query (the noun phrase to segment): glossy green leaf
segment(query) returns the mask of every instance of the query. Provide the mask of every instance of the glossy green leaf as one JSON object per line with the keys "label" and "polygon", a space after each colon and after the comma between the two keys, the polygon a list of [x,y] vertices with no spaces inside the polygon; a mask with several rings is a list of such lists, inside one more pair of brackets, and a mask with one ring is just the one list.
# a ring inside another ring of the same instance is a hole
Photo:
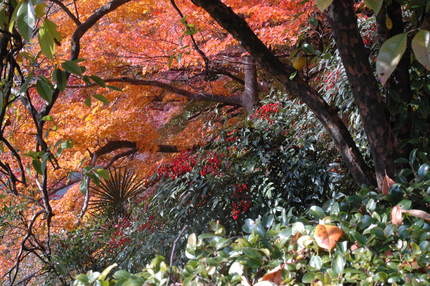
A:
{"label": "glossy green leaf", "polygon": [[61,38],[60,34],[57,30],[57,26],[52,22],[47,19],[45,19],[43,23],[39,29],[38,37],[40,46],[43,54],[47,57],[51,59],[52,59],[54,54],[55,54],[55,49],[56,45],[60,42]]}
{"label": "glossy green leaf", "polygon": [[53,92],[53,88],[49,81],[44,77],[40,77],[36,84],[36,89],[39,94],[43,99],[49,103],[52,101]]}
{"label": "glossy green leaf", "polygon": [[82,75],[83,72],[82,67],[77,64],[77,61],[67,61],[63,63],[62,64],[63,69],[70,73],[78,75]]}
{"label": "glossy green leaf", "polygon": [[403,33],[394,36],[385,41],[382,46],[379,52],[376,63],[376,69],[377,77],[384,86],[388,80],[400,61],[406,49],[407,45],[407,33]]}
{"label": "glossy green leaf", "polygon": [[312,256],[310,260],[309,265],[317,270],[320,270],[322,266],[322,261],[321,257],[317,256]]}
{"label": "glossy green leaf", "polygon": [[17,27],[20,33],[26,41],[30,41],[32,37],[36,24],[36,16],[34,6],[31,0],[26,0],[22,2],[21,3],[17,11],[17,15],[16,20]]}
{"label": "glossy green leaf", "polygon": [[417,60],[428,70],[430,70],[430,31],[422,29],[416,34],[412,40],[412,49],[414,53]]}
{"label": "glossy green leaf", "polygon": [[53,80],[55,81],[56,85],[56,86],[60,91],[64,91],[66,87],[67,81],[65,72],[59,69],[55,69],[53,73]]}
{"label": "glossy green leaf", "polygon": [[374,14],[378,14],[383,4],[383,0],[366,0],[364,1],[366,6],[371,9],[376,13]]}
{"label": "glossy green leaf", "polygon": [[332,263],[332,268],[334,272],[334,273],[338,274],[342,274],[343,273],[346,262],[344,256],[340,254],[337,254],[333,260]]}

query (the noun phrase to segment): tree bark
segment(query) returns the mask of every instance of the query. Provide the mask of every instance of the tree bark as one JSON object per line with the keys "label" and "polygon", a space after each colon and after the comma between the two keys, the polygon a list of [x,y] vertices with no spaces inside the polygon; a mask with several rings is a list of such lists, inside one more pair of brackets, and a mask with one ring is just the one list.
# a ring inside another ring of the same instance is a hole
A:
{"label": "tree bark", "polygon": [[262,42],[251,29],[243,18],[239,16],[230,8],[218,0],[193,0],[193,3],[205,10],[245,48],[261,66],[282,83],[288,93],[301,99],[314,113],[332,137],[337,148],[341,154],[344,162],[358,185],[373,185],[374,181],[372,173],[364,161],[357,147],[345,125],[340,118],[335,110],[330,107],[318,94],[318,93],[297,75],[294,79],[290,79],[290,75],[295,72],[294,68],[290,65],[285,65],[279,61],[276,57]]}
{"label": "tree bark", "polygon": [[251,56],[247,56],[243,59],[245,60],[244,65],[245,85],[241,100],[241,105],[244,106],[249,114],[253,109],[256,104],[258,95],[258,85],[257,80],[256,65],[253,58]]}
{"label": "tree bark", "polygon": [[334,0],[330,6],[328,14],[330,24],[333,30],[336,43],[338,49],[350,83],[355,101],[359,109],[365,132],[367,136],[375,166],[375,173],[379,189],[386,192],[387,177],[392,177],[394,172],[393,157],[394,143],[390,125],[388,111],[383,101],[383,97],[380,93],[377,81],[373,73],[369,60],[369,52],[365,47],[358,29],[356,16],[353,7],[353,1],[349,0]]}

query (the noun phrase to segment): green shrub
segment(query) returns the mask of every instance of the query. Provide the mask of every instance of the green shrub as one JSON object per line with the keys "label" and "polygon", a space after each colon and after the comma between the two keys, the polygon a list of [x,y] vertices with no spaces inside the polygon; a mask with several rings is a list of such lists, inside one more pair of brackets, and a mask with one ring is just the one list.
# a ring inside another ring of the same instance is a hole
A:
{"label": "green shrub", "polygon": [[[430,281],[428,262],[430,258],[430,225],[425,221],[412,217],[405,217],[402,226],[392,224],[390,218],[391,206],[382,195],[364,190],[360,194],[349,196],[340,195],[337,199],[329,200],[322,207],[312,206],[305,215],[295,216],[292,211],[284,212],[275,220],[273,215],[255,219],[247,219],[243,227],[244,234],[239,237],[226,236],[224,228],[215,222],[210,227],[213,232],[198,235],[194,234],[189,235],[186,249],[187,263],[181,268],[168,266],[168,262],[163,258],[158,256],[139,273],[133,274],[122,270],[115,272],[111,279],[94,272],[79,275],[74,282],[75,286],[88,285],[167,285],[176,281],[181,285],[335,285],[428,285]],[[315,229],[318,224],[337,226],[345,233],[330,251],[321,248],[317,242]],[[277,284],[272,282],[256,283],[263,277],[274,269],[278,276]],[[399,203],[405,208],[411,205],[411,201],[403,201]]]}

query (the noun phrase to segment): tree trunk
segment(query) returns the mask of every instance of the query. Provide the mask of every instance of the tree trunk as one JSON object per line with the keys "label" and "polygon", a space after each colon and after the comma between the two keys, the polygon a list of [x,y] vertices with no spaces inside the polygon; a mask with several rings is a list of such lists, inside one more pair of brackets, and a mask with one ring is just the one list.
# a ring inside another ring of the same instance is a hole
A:
{"label": "tree trunk", "polygon": [[249,114],[253,109],[256,104],[257,99],[258,95],[258,85],[257,80],[256,65],[253,58],[251,56],[247,56],[243,59],[245,60],[244,67],[244,74],[245,84],[244,91],[241,98],[241,105],[246,109]]}
{"label": "tree trunk", "polygon": [[[397,67],[385,86],[387,90],[387,98],[386,102],[391,111],[390,119],[395,139],[395,152],[396,156],[407,156],[411,150],[411,145],[405,145],[405,141],[411,138],[413,127],[412,109],[409,105],[412,99],[412,93],[409,74],[410,62],[410,47],[408,47]],[[404,25],[401,7],[399,3],[393,1],[382,9],[376,17],[377,23],[378,39],[381,44],[387,39],[393,36],[404,32]],[[386,22],[388,16],[392,23],[392,28],[388,30]]]}
{"label": "tree trunk", "polygon": [[290,79],[290,75],[295,72],[294,68],[289,65],[285,65],[278,60],[275,56],[262,42],[250,28],[244,19],[235,14],[233,10],[218,0],[193,0],[193,3],[201,7],[205,10],[225,29],[237,40],[241,43],[242,47],[246,49],[260,65],[282,83],[288,93],[301,99],[314,113],[324,126],[331,136],[334,141],[337,148],[341,154],[344,162],[358,185],[364,184],[369,185],[375,184],[372,173],[364,161],[349,132],[335,110],[330,107],[318,94],[318,93],[297,75],[294,79]]}
{"label": "tree trunk", "polygon": [[383,97],[380,93],[377,81],[373,73],[369,60],[369,53],[364,45],[358,29],[356,16],[353,7],[353,2],[350,0],[334,0],[330,6],[328,14],[330,23],[332,27],[336,43],[351,86],[355,101],[359,109],[365,132],[367,136],[375,166],[375,173],[379,189],[385,192],[387,191],[387,176],[392,178],[394,171],[393,154],[394,146],[388,112],[384,103]]}

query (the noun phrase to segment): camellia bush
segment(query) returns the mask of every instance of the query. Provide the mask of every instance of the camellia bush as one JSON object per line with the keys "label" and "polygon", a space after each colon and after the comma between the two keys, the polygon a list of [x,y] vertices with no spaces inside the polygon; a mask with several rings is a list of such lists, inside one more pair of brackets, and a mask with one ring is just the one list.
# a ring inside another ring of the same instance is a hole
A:
{"label": "camellia bush", "polygon": [[[338,193],[336,198],[326,201],[322,207],[312,205],[306,213],[298,214],[292,209],[284,210],[277,216],[270,215],[253,219],[246,219],[242,228],[242,234],[238,236],[227,235],[224,227],[214,222],[209,225],[210,232],[201,234],[189,234],[185,251],[187,262],[183,267],[169,266],[169,259],[158,255],[141,271],[133,274],[124,270],[114,271],[115,263],[101,273],[91,271],[77,276],[73,285],[79,286],[96,285],[256,285],[261,286],[280,285],[427,285],[430,281],[428,262],[430,258],[430,215],[422,210],[412,209],[416,202],[403,198],[408,196],[409,188],[398,184],[401,195],[395,198],[401,200],[393,207],[393,193],[387,196],[365,190],[350,196]],[[430,174],[427,169],[415,182],[408,185],[420,184],[421,188],[430,186]],[[430,202],[428,191],[420,200]]]}

